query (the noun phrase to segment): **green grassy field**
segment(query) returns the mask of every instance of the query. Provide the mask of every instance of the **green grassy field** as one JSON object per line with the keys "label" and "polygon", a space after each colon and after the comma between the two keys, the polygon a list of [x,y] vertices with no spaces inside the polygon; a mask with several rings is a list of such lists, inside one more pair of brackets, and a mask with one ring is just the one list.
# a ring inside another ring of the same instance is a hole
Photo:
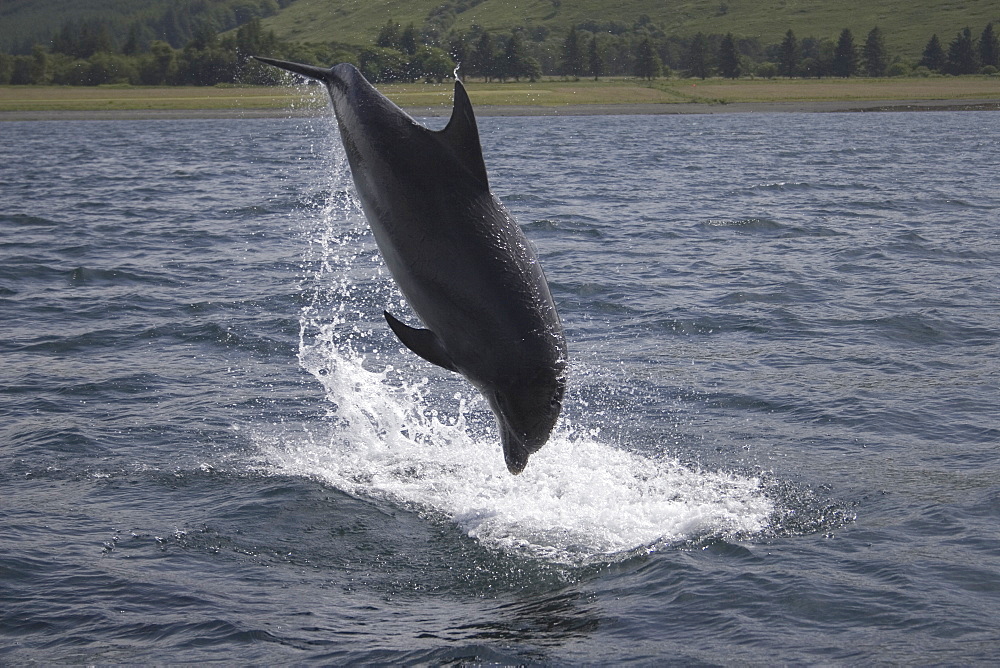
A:
{"label": "green grassy field", "polygon": [[105,111],[162,110],[268,109],[277,109],[308,105],[319,107],[325,106],[325,99],[318,95],[312,96],[306,88],[258,87],[237,88],[223,87],[102,87],[30,86],[0,86],[0,111]]}
{"label": "green grassy field", "polygon": [[[645,82],[633,79],[565,81],[557,79],[528,83],[487,84],[473,81],[466,85],[474,104],[533,106],[699,103],[721,104],[743,102],[793,102],[839,100],[955,100],[979,99],[1000,100],[1000,77],[971,76],[930,78],[789,80],[710,80],[673,79]],[[0,111],[77,111],[186,110],[323,108],[326,103],[324,91],[315,86],[290,86],[286,87],[173,87],[157,88],[0,86]],[[452,99],[452,86],[448,84],[392,84],[378,87],[399,105],[409,107],[449,107]]]}

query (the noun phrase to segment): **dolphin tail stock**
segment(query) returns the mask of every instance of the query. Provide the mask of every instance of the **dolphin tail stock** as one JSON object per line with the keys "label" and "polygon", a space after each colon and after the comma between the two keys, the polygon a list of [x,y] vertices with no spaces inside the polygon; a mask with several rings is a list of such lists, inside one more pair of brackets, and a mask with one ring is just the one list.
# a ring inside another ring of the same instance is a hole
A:
{"label": "dolphin tail stock", "polygon": [[257,56],[251,56],[256,60],[305,77],[325,82],[329,81],[330,73],[329,69],[303,64]]}

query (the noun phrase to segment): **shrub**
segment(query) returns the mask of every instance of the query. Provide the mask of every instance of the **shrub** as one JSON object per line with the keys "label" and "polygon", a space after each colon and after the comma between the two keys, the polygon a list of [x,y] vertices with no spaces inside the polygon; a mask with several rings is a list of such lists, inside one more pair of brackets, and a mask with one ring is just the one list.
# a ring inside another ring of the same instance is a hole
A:
{"label": "shrub", "polygon": [[408,74],[408,56],[394,49],[381,47],[372,47],[362,51],[359,56],[359,68],[363,75],[370,81],[378,83],[403,80]]}
{"label": "shrub", "polygon": [[765,63],[760,63],[756,69],[756,74],[761,77],[769,79],[775,78],[778,74],[778,68],[776,64],[771,62],[763,62]]}
{"label": "shrub", "polygon": [[908,76],[911,72],[909,66],[902,62],[895,62],[889,66],[886,72],[887,76],[892,77]]}

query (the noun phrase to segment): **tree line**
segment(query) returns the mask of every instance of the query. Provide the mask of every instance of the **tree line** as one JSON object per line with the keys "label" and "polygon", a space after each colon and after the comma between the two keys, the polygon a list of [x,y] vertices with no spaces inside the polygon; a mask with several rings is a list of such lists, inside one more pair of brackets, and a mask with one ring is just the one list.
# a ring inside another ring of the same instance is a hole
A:
{"label": "tree line", "polygon": [[907,62],[887,51],[884,33],[875,26],[858,45],[850,29],[844,29],[836,40],[810,37],[800,39],[789,29],[778,44],[763,44],[756,38],[701,33],[687,37],[667,34],[645,16],[629,26],[620,22],[584,22],[559,33],[544,27],[516,28],[508,32],[492,32],[477,26],[462,32],[450,28],[448,18],[436,15],[421,28],[387,21],[370,47],[359,49],[340,44],[302,44],[285,42],[263,29],[259,18],[253,17],[234,32],[219,34],[209,22],[195,26],[182,48],[160,39],[144,44],[139,34],[131,31],[120,45],[99,22],[65,27],[46,44],[35,44],[27,55],[0,54],[0,84],[131,85],[175,85],[264,84],[278,81],[276,72],[249,59],[255,54],[313,63],[354,62],[371,81],[443,81],[459,66],[464,77],[478,77],[487,81],[534,80],[544,75],[579,77],[625,76],[652,79],[663,76],[708,77],[832,77],[994,73],[1000,68],[1000,48],[992,22],[976,38],[969,27],[961,31],[946,46],[933,34],[918,62]]}
{"label": "tree line", "polygon": [[273,84],[281,78],[274,71],[252,60],[251,55],[268,55],[307,62],[337,62],[355,58],[353,51],[335,45],[301,45],[280,41],[272,31],[263,30],[259,17],[253,18],[231,33],[220,35],[208,23],[197,27],[183,48],[176,48],[164,40],[155,40],[144,46],[131,36],[120,46],[114,46],[110,37],[99,25],[85,24],[70,30],[63,29],[49,44],[35,44],[28,55],[0,54],[0,85],[52,84],[57,85],[180,85]]}
{"label": "tree line", "polygon": [[1000,69],[999,48],[992,22],[986,25],[977,40],[969,27],[959,32],[945,50],[935,34],[918,62],[908,62],[888,51],[885,34],[878,26],[871,29],[862,44],[857,44],[851,29],[844,29],[836,40],[807,37],[800,40],[789,29],[780,43],[765,45],[755,38],[700,33],[687,37],[667,34],[646,18],[642,18],[631,27],[616,23],[586,23],[571,27],[564,35],[554,35],[544,28],[519,28],[506,33],[493,33],[477,27],[439,39],[432,33],[419,33],[412,24],[403,29],[391,21],[380,31],[376,44],[379,50],[369,52],[362,62],[374,65],[365,73],[378,80],[416,80],[420,75],[419,68],[394,65],[407,60],[405,55],[425,46],[445,51],[467,76],[500,81],[538,78],[541,74],[574,77],[629,76],[649,79],[673,75],[703,79],[715,75],[731,78],[745,76],[776,77],[875,77],[911,75],[996,73]]}
{"label": "tree line", "polygon": [[932,73],[959,75],[980,73],[995,74],[1000,70],[1000,45],[992,23],[987,23],[978,40],[974,39],[970,27],[958,32],[945,52],[936,33],[931,37],[920,59],[912,69],[900,60],[890,61],[882,31],[878,27],[871,29],[860,49],[855,44],[854,37],[850,30],[844,28],[835,44],[817,53],[804,42],[800,44],[790,29],[777,50],[775,67],[777,74],[784,76],[820,76],[824,73],[840,77],[863,76],[872,77],[897,76],[907,74],[925,75]]}

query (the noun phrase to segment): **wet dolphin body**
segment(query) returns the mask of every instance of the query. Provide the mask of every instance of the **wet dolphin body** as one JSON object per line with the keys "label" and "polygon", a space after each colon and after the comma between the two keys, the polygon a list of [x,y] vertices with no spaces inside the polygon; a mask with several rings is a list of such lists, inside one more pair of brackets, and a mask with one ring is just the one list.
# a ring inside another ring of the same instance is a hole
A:
{"label": "wet dolphin body", "polygon": [[566,347],[563,331],[545,277],[533,250],[510,214],[490,191],[474,113],[464,86],[456,79],[453,112],[448,125],[440,132],[424,128],[380,93],[351,64],[340,64],[328,69],[258,57],[263,62],[323,82],[329,92],[360,201],[382,255],[399,288],[427,329],[412,328],[385,311],[389,326],[404,345],[425,360],[463,375],[485,396],[497,419],[507,468],[514,474],[523,471],[529,457],[546,442],[560,412],[565,387]]}

